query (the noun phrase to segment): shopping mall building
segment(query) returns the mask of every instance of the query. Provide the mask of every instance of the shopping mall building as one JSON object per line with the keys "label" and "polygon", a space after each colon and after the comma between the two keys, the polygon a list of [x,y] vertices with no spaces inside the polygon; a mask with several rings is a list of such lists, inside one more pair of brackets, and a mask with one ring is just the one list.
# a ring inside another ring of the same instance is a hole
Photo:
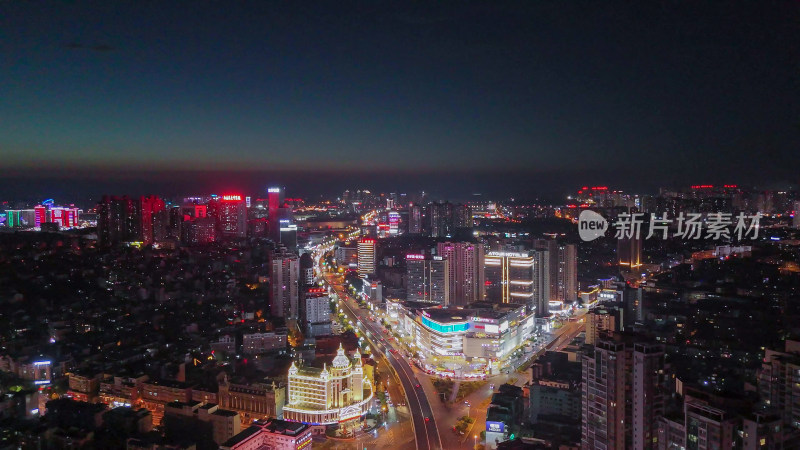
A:
{"label": "shopping mall building", "polygon": [[403,334],[419,354],[422,360],[432,360],[432,358],[463,358],[466,363],[475,362],[482,362],[494,370],[505,365],[503,361],[515,350],[525,344],[535,331],[535,320],[533,312],[524,304],[497,304],[482,302],[471,304],[465,307],[453,307],[445,308],[421,302],[401,302],[394,305],[396,315]]}

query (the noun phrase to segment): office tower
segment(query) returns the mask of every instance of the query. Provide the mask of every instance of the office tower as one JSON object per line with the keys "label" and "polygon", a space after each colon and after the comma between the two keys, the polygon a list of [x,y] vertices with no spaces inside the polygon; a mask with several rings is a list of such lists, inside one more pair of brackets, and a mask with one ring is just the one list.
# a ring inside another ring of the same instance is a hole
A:
{"label": "office tower", "polygon": [[639,342],[631,335],[616,334],[596,341],[596,345],[588,347],[581,357],[582,369],[582,421],[581,432],[582,448],[629,449],[656,449],[656,419],[664,413],[665,394],[664,385],[664,350],[660,344]]}
{"label": "office tower", "polygon": [[218,203],[214,205],[219,232],[222,238],[242,238],[246,237],[246,228],[247,212],[244,199],[241,195],[224,195],[217,200]]}
{"label": "office tower", "polygon": [[299,284],[299,259],[297,255],[290,253],[285,247],[278,247],[273,255],[271,260],[272,266],[271,275],[271,312],[274,317],[283,317],[293,319],[298,318]]}
{"label": "office tower", "polygon": [[559,244],[555,239],[538,239],[533,241],[533,245],[534,249],[548,252],[548,279],[550,300],[564,302],[574,302],[577,298],[578,287],[577,286],[577,248],[575,244]]}
{"label": "office tower", "polygon": [[157,196],[144,196],[140,198],[141,208],[142,234],[142,241],[144,245],[149,245],[156,242],[156,236],[163,237],[165,233],[166,226],[165,219],[161,214],[165,209],[165,202]]}
{"label": "office tower", "polygon": [[533,304],[535,307],[535,313],[537,317],[549,317],[549,303],[551,299],[550,267],[551,261],[549,252],[545,250],[534,250],[532,253],[534,259],[533,290]]}
{"label": "office tower", "polygon": [[427,206],[425,228],[426,234],[432,237],[443,237],[447,234],[446,223],[446,212],[443,204],[437,203],[431,203]]}
{"label": "office tower", "polygon": [[448,305],[450,301],[449,290],[450,284],[448,280],[449,266],[449,261],[440,256],[430,257],[426,257],[420,254],[412,254],[406,256],[407,284],[407,300],[414,301],[434,302],[443,305]]}
{"label": "office tower", "polygon": [[279,221],[279,238],[278,242],[293,251],[297,248],[297,224],[292,223],[291,219],[285,218],[281,218]]}
{"label": "office tower", "polygon": [[416,204],[412,204],[409,209],[408,230],[409,234],[421,234],[423,231],[423,210],[422,206]]}
{"label": "office tower", "polygon": [[448,268],[449,296],[451,305],[465,305],[483,300],[483,292],[484,282],[483,278],[484,254],[483,244],[475,244],[468,242],[445,242],[437,244],[437,255],[442,257],[449,261]]}
{"label": "office tower", "polygon": [[563,244],[558,246],[558,263],[557,298],[561,301],[570,303],[577,300],[577,250],[575,244]]}
{"label": "office tower", "polygon": [[466,205],[454,204],[447,202],[440,203],[430,203],[427,207],[427,211],[425,219],[425,232],[432,237],[453,237],[457,235],[459,239],[469,238],[471,234],[472,222],[472,213],[470,208]]}
{"label": "office tower", "polygon": [[270,187],[268,190],[268,218],[270,227],[269,228],[269,237],[275,242],[279,242],[280,238],[280,224],[279,220],[283,217],[280,217],[280,209],[282,209],[284,200],[284,189],[280,187]]}
{"label": "office tower", "polygon": [[555,301],[561,301],[558,297],[559,291],[558,287],[559,275],[559,247],[558,242],[554,239],[536,239],[532,241],[534,250],[546,251],[548,254],[548,279],[550,300]]}
{"label": "office tower", "polygon": [[539,280],[535,278],[536,270],[536,258],[528,253],[508,252],[490,252],[484,257],[485,300],[496,303],[523,303],[534,309],[537,305],[535,303],[536,298],[535,285]]}
{"label": "office tower", "polygon": [[617,246],[618,264],[621,271],[625,272],[638,270],[642,264],[641,260],[642,256],[642,239],[640,235],[639,239],[635,237],[629,238],[622,238],[617,241]]}
{"label": "office tower", "polygon": [[141,202],[137,201],[126,196],[121,197],[111,196],[103,196],[103,197],[97,208],[98,216],[98,240],[100,244],[105,246],[112,245],[124,242],[136,242],[141,241],[142,237],[141,208]]}
{"label": "office tower", "polygon": [[377,256],[377,243],[375,239],[369,238],[363,238],[359,240],[358,247],[358,274],[362,276],[367,276],[375,273]]}

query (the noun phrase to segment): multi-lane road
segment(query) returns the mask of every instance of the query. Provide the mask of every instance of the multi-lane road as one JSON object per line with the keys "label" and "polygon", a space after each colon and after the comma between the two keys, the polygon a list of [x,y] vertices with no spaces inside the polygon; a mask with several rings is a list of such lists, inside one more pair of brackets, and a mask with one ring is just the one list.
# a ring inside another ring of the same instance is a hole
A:
{"label": "multi-lane road", "polygon": [[416,449],[421,450],[436,450],[443,449],[441,439],[431,407],[419,381],[408,363],[403,357],[401,352],[394,348],[391,343],[384,335],[380,326],[369,319],[368,315],[363,312],[346,292],[341,284],[336,283],[335,275],[325,274],[325,279],[328,284],[336,293],[339,299],[340,308],[353,323],[372,348],[375,355],[386,358],[398,377],[406,394],[416,440]]}

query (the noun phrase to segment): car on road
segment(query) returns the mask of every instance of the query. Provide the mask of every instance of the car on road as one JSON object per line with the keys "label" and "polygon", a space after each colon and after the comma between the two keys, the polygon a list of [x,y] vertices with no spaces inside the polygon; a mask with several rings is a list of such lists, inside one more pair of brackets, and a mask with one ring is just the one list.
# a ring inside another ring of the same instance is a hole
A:
{"label": "car on road", "polygon": [[429,422],[430,420],[430,418],[426,416],[424,420],[426,421],[424,422]]}

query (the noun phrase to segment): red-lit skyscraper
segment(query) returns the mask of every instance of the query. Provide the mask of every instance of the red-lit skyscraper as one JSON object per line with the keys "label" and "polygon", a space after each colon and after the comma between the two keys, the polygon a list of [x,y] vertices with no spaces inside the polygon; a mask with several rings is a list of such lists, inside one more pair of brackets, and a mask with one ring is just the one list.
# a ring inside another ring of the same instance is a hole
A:
{"label": "red-lit skyscraper", "polygon": [[218,204],[216,209],[217,217],[218,229],[223,238],[241,238],[246,237],[246,227],[247,211],[244,197],[237,194],[222,195],[218,200]]}
{"label": "red-lit skyscraper", "polygon": [[268,190],[268,210],[269,232],[269,237],[276,242],[280,242],[280,219],[285,217],[281,217],[281,213],[283,208],[284,193],[284,189],[279,187],[270,187]]}
{"label": "red-lit skyscraper", "polygon": [[144,245],[152,245],[156,240],[156,236],[163,237],[164,233],[157,233],[155,230],[167,227],[162,212],[165,211],[165,202],[157,196],[144,196],[140,198],[141,208],[141,217],[142,241]]}

